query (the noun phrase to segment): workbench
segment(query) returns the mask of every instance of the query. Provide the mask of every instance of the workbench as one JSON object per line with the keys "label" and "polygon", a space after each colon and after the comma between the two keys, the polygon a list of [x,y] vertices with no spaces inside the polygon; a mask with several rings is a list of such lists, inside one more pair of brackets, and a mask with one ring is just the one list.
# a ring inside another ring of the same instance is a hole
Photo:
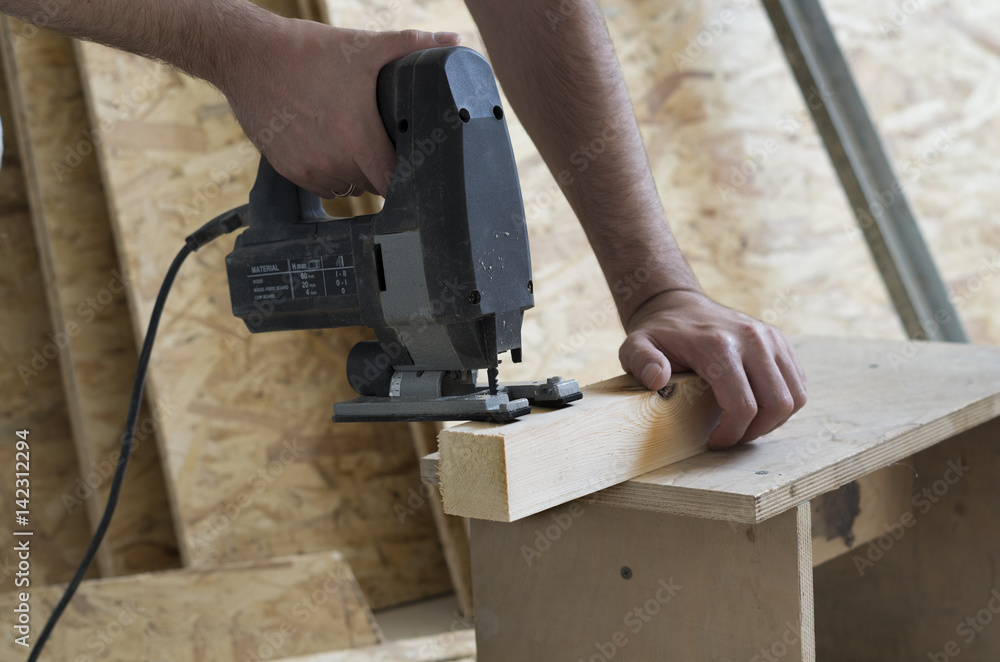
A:
{"label": "workbench", "polygon": [[808,378],[809,403],[781,428],[756,441],[724,452],[706,452],[515,522],[470,521],[478,662],[642,660],[948,660],[960,654],[962,660],[1000,660],[1000,479],[1000,348],[906,341],[801,338],[794,343]]}

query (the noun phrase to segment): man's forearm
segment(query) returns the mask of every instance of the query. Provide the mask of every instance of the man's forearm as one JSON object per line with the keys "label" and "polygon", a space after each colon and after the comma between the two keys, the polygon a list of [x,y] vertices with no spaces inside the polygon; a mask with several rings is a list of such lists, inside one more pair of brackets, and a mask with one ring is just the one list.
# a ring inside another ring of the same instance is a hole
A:
{"label": "man's forearm", "polygon": [[233,61],[266,57],[260,43],[272,30],[276,16],[246,0],[0,0],[0,11],[41,27],[165,61],[191,74],[221,86],[225,84],[227,72],[234,70]]}
{"label": "man's forearm", "polygon": [[484,37],[497,75],[513,107],[562,188],[588,236],[615,297],[623,323],[627,324],[633,312],[653,295],[667,290],[699,288],[667,226],[620,69],[600,11],[593,2],[546,0],[466,0]]}

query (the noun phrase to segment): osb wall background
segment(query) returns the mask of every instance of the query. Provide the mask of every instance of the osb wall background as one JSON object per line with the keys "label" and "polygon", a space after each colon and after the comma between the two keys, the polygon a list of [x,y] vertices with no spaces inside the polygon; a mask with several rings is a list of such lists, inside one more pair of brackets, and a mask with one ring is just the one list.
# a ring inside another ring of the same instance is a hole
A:
{"label": "osb wall background", "polygon": [[[601,2],[623,67],[664,206],[678,240],[707,292],[718,301],[762,318],[792,333],[900,338],[903,352],[903,332],[761,5],[752,0],[721,0],[674,2],[607,0]],[[989,213],[1000,204],[990,165],[1000,146],[1000,27],[1000,8],[966,0],[890,3],[832,0],[824,4],[879,127],[938,264],[974,343],[1000,343],[1000,328],[993,303],[1000,292],[1000,221]],[[513,113],[508,114],[532,241],[536,308],[528,313],[525,328],[525,364],[504,369],[507,379],[562,373],[589,382],[618,373],[617,347],[623,337],[609,294],[582,231]],[[477,48],[482,44],[460,2],[439,1],[366,11],[383,26],[457,30],[465,36],[464,44]]]}

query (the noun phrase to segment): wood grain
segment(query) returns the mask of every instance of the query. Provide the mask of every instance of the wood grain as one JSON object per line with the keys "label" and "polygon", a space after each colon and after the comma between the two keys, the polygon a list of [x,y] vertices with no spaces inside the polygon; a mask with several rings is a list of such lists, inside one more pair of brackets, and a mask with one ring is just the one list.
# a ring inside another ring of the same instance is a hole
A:
{"label": "wood grain", "polygon": [[[45,649],[48,659],[75,659],[75,655],[92,654],[95,659],[140,660],[169,659],[173,662],[241,662],[371,645],[380,641],[380,633],[350,569],[339,554],[317,553],[199,570],[187,569],[84,582],[67,608]],[[59,585],[32,591],[30,604],[35,622],[43,623],[65,588]],[[9,627],[4,629],[0,660],[12,662],[24,659],[24,650],[13,644]],[[15,593],[0,594],[0,606],[7,614],[17,603]]]}
{"label": "wood grain", "polygon": [[[234,238],[228,237],[207,246],[186,262],[170,296],[150,368],[148,388],[157,401],[168,403],[173,413],[158,423],[165,469],[176,502],[182,556],[190,566],[203,567],[235,561],[330,549],[342,550],[373,608],[446,592],[451,584],[430,513],[423,508],[401,521],[393,508],[420,486],[409,430],[402,424],[334,425],[331,420],[332,402],[354,396],[344,376],[347,352],[366,333],[353,329],[251,335],[231,312],[224,261]],[[238,127],[223,96],[213,88],[162,65],[92,44],[79,44],[78,54],[91,120],[107,137],[96,149],[108,198],[116,243],[130,283],[127,289],[135,332],[141,334],[166,267],[186,235],[217,214],[245,202],[257,167],[257,154]],[[168,148],[153,139],[134,143],[114,140],[119,128],[141,124],[150,135],[165,131],[198,137]],[[296,10],[291,0],[268,5],[290,15]]]}
{"label": "wood grain", "polygon": [[73,494],[79,474],[61,378],[55,359],[59,351],[49,335],[54,332],[45,302],[45,288],[33,233],[22,166],[5,84],[0,68],[0,121],[6,129],[3,136],[3,161],[0,170],[0,322],[0,496],[0,507],[6,515],[0,523],[0,591],[14,590],[19,558],[13,550],[12,524],[15,507],[15,431],[28,429],[31,446],[30,529],[34,531],[31,580],[38,585],[69,580],[89,541],[89,527],[85,511],[70,513],[64,505],[64,496]]}
{"label": "wood grain", "polygon": [[[70,39],[30,27],[12,18],[3,18],[0,27],[15,118],[15,125],[20,139],[34,229],[46,283],[46,294],[54,327],[66,335],[66,347],[58,354],[78,459],[84,480],[66,503],[74,512],[87,513],[95,527],[104,510],[128,408],[137,356],[99,173],[94,158],[83,158],[72,167],[63,163],[69,152],[86,143],[90,127]],[[179,566],[177,546],[150,410],[144,406],[121,500],[97,557],[102,576],[107,577]]]}
{"label": "wood grain", "polygon": [[552,410],[535,408],[532,414],[507,424],[468,423],[443,430],[439,437],[440,459],[440,487],[445,513],[498,521],[513,521],[705,451],[710,431],[717,425],[720,411],[706,382],[692,375],[675,376],[661,393],[651,393],[627,375],[583,388],[584,398],[568,407]]}
{"label": "wood grain", "polygon": [[575,502],[511,523],[472,520],[473,568],[476,608],[477,658],[480,662],[599,659],[648,660],[749,660],[767,650],[778,659],[814,660],[809,508],[805,505],[760,524],[731,527],[726,523]]}
{"label": "wood grain", "polygon": [[794,343],[809,380],[809,404],[782,427],[756,441],[719,453],[704,453],[586,497],[595,503],[742,522],[759,522],[830,491],[972,427],[1000,415],[1000,348],[940,343],[901,343],[892,341],[803,338]]}

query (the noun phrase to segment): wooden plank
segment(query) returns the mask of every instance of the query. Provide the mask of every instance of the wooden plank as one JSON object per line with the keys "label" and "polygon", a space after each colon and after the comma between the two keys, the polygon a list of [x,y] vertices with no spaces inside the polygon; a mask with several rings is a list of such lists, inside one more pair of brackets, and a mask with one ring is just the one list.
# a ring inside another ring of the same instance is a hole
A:
{"label": "wooden plank", "polygon": [[905,515],[893,520],[879,538],[815,569],[817,644],[821,659],[848,659],[863,662],[879,660],[1000,660],[1000,583],[996,570],[1000,561],[1000,483],[1000,420],[993,420],[958,435],[916,455],[913,465],[918,474]]}
{"label": "wooden plank", "polygon": [[279,662],[475,662],[475,635],[473,630],[459,630],[431,636],[387,643],[374,646],[342,651],[284,659]]}
{"label": "wooden plank", "polygon": [[810,529],[808,505],[798,508],[760,524],[731,527],[726,523],[575,502],[511,523],[472,520],[473,571],[476,607],[477,659],[481,662],[505,662],[509,660],[660,660],[738,660],[763,659],[814,660]]}
{"label": "wooden plank", "polygon": [[[448,567],[451,580],[460,607],[465,617],[471,619],[473,615],[472,587],[470,553],[467,524],[463,518],[445,514],[439,491],[432,488],[425,482],[418,496],[425,498],[433,516]],[[437,450],[437,435],[441,430],[441,425],[437,423],[409,423],[417,458],[421,458]]]}
{"label": "wooden plank", "polygon": [[0,314],[0,445],[0,507],[6,515],[0,524],[0,591],[14,590],[18,562],[12,530],[15,505],[15,431],[29,429],[31,482],[29,530],[34,530],[30,580],[36,585],[69,580],[89,540],[89,527],[83,512],[69,513],[62,503],[64,495],[72,495],[79,475],[60,374],[54,363],[58,348],[49,336],[54,332],[45,304],[45,290],[34,239],[19,150],[13,126],[4,75],[0,67],[0,121],[7,129],[3,136],[3,162],[0,171]]}
{"label": "wooden plank", "polygon": [[[55,328],[67,338],[59,357],[79,464],[84,480],[66,503],[71,512],[89,513],[92,526],[96,526],[104,510],[128,408],[137,357],[97,165],[90,151],[89,124],[70,39],[30,27],[12,18],[4,18],[0,27],[17,131],[20,139],[36,240],[39,247],[50,313]],[[179,566],[177,544],[153,427],[153,417],[146,407],[140,414],[137,442],[119,505],[97,557],[102,575],[107,577]],[[67,150],[78,151],[83,145],[88,154],[66,165]]]}
{"label": "wooden plank", "polygon": [[[447,592],[451,585],[430,512],[423,508],[401,523],[393,507],[421,485],[409,431],[405,424],[332,424],[332,402],[355,396],[344,375],[347,352],[367,334],[355,329],[251,335],[231,311],[224,261],[233,244],[232,235],[204,248],[186,262],[168,302],[149,373],[148,388],[157,401],[169,403],[174,414],[160,421],[161,456],[178,512],[178,532],[183,558],[193,567],[333,548],[344,552],[373,608]],[[236,124],[224,97],[215,89],[160,64],[92,44],[80,44],[78,56],[92,123],[105,131],[97,150],[119,253],[129,279],[127,289],[135,333],[142,333],[162,277],[184,237],[214,215],[245,202],[257,168],[257,153]],[[295,0],[270,3],[269,7],[293,14]]]}
{"label": "wooden plank", "polygon": [[705,451],[710,432],[717,425],[720,411],[706,382],[690,374],[677,376],[659,393],[651,393],[627,375],[584,388],[584,399],[564,408],[549,410],[536,408],[532,414],[507,424],[469,423],[443,430],[439,437],[440,457],[440,489],[446,513],[496,521],[513,521]]}
{"label": "wooden plank", "polygon": [[[205,570],[186,569],[83,582],[45,648],[49,659],[71,659],[85,651],[117,660],[169,659],[175,662],[237,662],[303,654],[376,644],[381,637],[350,568],[339,554],[328,552],[237,564]],[[29,598],[33,622],[41,626],[65,588],[60,585],[32,591]],[[13,644],[10,632],[4,632],[2,659],[22,659],[23,649]],[[20,602],[16,593],[0,594],[0,607],[8,614]]]}
{"label": "wooden plank", "polygon": [[803,338],[793,342],[809,380],[809,403],[784,426],[757,441],[719,453],[704,453],[586,497],[595,503],[742,522],[758,522],[803,503],[970,428],[1000,415],[1000,349],[992,347],[903,341]]}
{"label": "wooden plank", "polygon": [[912,495],[915,471],[911,457],[862,477],[811,501],[813,563],[817,566],[836,557],[859,549],[866,543],[881,536],[909,510]]}

